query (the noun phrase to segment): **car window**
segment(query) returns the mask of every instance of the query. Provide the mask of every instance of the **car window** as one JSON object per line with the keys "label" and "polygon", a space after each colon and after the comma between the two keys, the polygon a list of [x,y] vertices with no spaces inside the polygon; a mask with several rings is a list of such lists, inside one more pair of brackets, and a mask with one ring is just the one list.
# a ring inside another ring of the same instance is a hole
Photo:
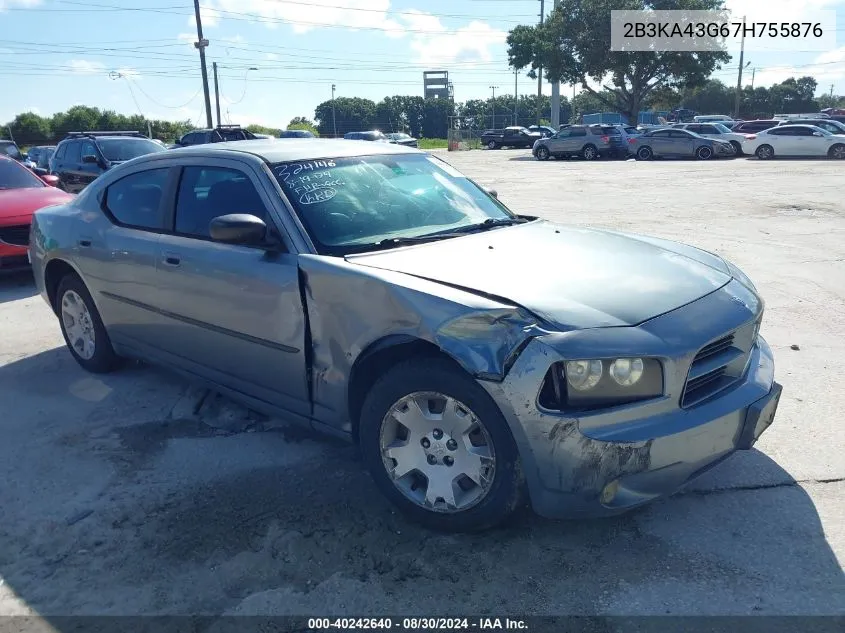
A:
{"label": "car window", "polygon": [[797,136],[811,136],[818,131],[811,128],[812,127],[804,126],[800,126],[796,128],[793,134]]}
{"label": "car window", "polygon": [[23,157],[17,146],[14,142],[0,142],[0,152],[14,159],[19,160]]}
{"label": "car window", "polygon": [[660,130],[649,133],[648,135],[654,137],[669,137],[671,132],[670,130]]}
{"label": "car window", "polygon": [[713,125],[701,125],[698,130],[689,130],[700,134],[718,134],[721,132]]}
{"label": "car window", "polygon": [[693,137],[693,133],[685,130],[678,129],[674,130],[670,130],[668,135],[672,138],[689,139]]}
{"label": "car window", "polygon": [[63,143],[56,147],[55,159],[63,159],[66,153],[67,149],[67,143]]}
{"label": "car window", "polygon": [[768,130],[768,135],[784,136],[788,136],[793,135],[793,129],[789,128],[776,127]]}
{"label": "car window", "polygon": [[258,192],[250,179],[241,171],[228,168],[191,166],[184,169],[181,178],[177,197],[175,227],[177,233],[195,237],[208,238],[211,219],[228,214],[247,214],[256,216],[269,224],[266,208]]}
{"label": "car window", "polygon": [[507,219],[513,217],[504,206],[474,183],[442,161],[428,155],[406,154],[380,154],[376,155],[273,164],[272,170],[291,204],[320,252],[327,254],[342,254],[390,247],[392,239],[431,236],[469,226],[478,226],[490,219]]}
{"label": "car window", "polygon": [[81,141],[70,141],[67,148],[65,158],[66,161],[72,163],[81,163]]}
{"label": "car window", "polygon": [[5,159],[0,159],[0,191],[4,190],[30,188],[42,188],[46,186],[43,181],[38,178],[28,169],[19,163]]}
{"label": "car window", "polygon": [[86,140],[82,142],[81,147],[81,156],[93,155],[96,156],[98,155],[97,151],[94,145],[91,141]]}
{"label": "car window", "polygon": [[144,138],[133,138],[107,138],[99,140],[99,145],[105,158],[110,161],[126,161],[143,155],[165,151],[165,148],[151,140]]}
{"label": "car window", "polygon": [[568,138],[570,135],[572,129],[571,127],[562,130],[558,132],[555,136],[558,138]]}
{"label": "car window", "polygon": [[586,128],[580,127],[573,127],[568,129],[570,132],[569,137],[583,137],[587,135]]}
{"label": "car window", "polygon": [[162,229],[162,223],[160,205],[167,180],[169,171],[168,167],[134,173],[117,181],[107,188],[105,196],[105,206],[108,211],[119,224],[135,228],[148,229]]}

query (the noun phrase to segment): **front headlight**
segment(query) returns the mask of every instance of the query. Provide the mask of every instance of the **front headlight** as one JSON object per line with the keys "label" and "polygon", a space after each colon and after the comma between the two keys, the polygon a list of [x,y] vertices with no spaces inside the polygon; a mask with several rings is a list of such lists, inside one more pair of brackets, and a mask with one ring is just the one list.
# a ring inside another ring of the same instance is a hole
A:
{"label": "front headlight", "polygon": [[625,357],[612,359],[582,359],[556,363],[550,368],[540,394],[540,405],[546,408],[564,410],[595,409],[629,403],[661,396],[664,390],[662,365],[659,360],[652,358]]}
{"label": "front headlight", "polygon": [[748,288],[756,293],[757,289],[749,277],[741,270],[736,266],[727,260],[723,259],[732,277]]}

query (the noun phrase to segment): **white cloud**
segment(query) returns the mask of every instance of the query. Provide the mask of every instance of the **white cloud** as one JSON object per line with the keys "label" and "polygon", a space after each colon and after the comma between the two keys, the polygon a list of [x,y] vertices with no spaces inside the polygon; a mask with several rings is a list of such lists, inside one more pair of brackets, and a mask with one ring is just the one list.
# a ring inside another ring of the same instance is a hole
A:
{"label": "white cloud", "polygon": [[8,8],[18,7],[23,8],[29,8],[34,7],[40,4],[42,0],[0,0],[0,12]]}
{"label": "white cloud", "polygon": [[279,59],[279,55],[278,55],[274,53],[267,53],[266,52],[265,57],[267,60],[274,61]]}
{"label": "white cloud", "polygon": [[[773,66],[757,70],[754,79],[754,86],[767,86],[781,82],[791,77],[812,76],[818,83],[818,89],[820,93],[827,92],[830,84],[845,78],[845,45],[836,49],[819,54],[810,64]],[[744,83],[748,84],[750,80],[749,75],[744,75]]]}
{"label": "white cloud", "polygon": [[79,74],[93,74],[102,72],[106,69],[102,63],[94,61],[74,59],[70,61],[69,64],[72,73]]}
{"label": "white cloud", "polygon": [[508,33],[493,28],[486,22],[475,20],[456,30],[449,30],[440,21],[438,17],[418,11],[414,11],[402,17],[408,24],[408,31],[411,37],[410,46],[415,55],[413,61],[421,65],[433,66],[454,63],[461,63],[470,68],[474,62],[490,62],[493,58],[493,48],[504,46]]}
{"label": "white cloud", "polygon": [[41,110],[38,107],[34,106],[29,106],[23,110],[26,112],[30,112],[34,114],[39,115],[41,114]]}
{"label": "white cloud", "polygon": [[[213,4],[209,2],[202,2],[200,5],[200,12],[203,28],[212,28],[218,26],[219,22],[219,15],[213,9]],[[194,15],[191,15],[187,21],[188,25],[192,27],[196,31],[196,19]]]}

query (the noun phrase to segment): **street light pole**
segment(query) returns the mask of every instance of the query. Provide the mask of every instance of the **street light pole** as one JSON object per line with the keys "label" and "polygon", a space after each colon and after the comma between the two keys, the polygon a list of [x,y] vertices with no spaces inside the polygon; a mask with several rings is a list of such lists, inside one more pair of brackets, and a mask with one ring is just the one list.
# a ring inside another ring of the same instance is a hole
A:
{"label": "street light pole", "polygon": [[218,75],[217,70],[217,62],[213,62],[213,66],[214,88],[215,92],[216,114],[218,128],[221,124],[220,104],[219,95]]}
{"label": "street light pole", "polygon": [[518,105],[518,72],[516,68],[514,71],[514,102],[513,121],[513,125],[516,126],[518,125],[518,117],[517,113]]}
{"label": "street light pole", "polygon": [[495,116],[495,90],[499,87],[495,86],[492,86],[492,85],[488,87],[493,90],[492,91],[492,110],[493,126],[492,126],[495,130],[496,125]]}
{"label": "street light pole", "polygon": [[205,53],[205,49],[209,44],[208,40],[203,38],[200,10],[199,0],[194,0],[195,15],[198,39],[193,45],[199,50],[204,94],[207,123],[208,128],[213,128],[208,80]]}
{"label": "street light pole", "polygon": [[333,83],[331,87],[332,91],[332,110],[333,126],[333,130],[334,138],[337,138],[336,116],[335,105],[335,95],[336,85]]}
{"label": "street light pole", "polygon": [[734,120],[739,118],[739,114],[741,102],[742,74],[744,67],[744,55],[745,33],[745,26],[746,18],[744,15],[743,20],[743,34],[741,40],[741,45],[739,63],[739,67],[735,99],[735,106],[733,116]]}

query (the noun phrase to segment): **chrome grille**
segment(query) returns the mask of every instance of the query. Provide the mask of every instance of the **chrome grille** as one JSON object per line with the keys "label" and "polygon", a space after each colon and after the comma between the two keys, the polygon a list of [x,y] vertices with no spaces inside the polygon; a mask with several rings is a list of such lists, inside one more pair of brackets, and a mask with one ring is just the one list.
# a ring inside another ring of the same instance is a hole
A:
{"label": "chrome grille", "polygon": [[6,226],[0,227],[0,241],[10,245],[19,246],[28,246],[29,242],[30,225],[15,225],[13,226]]}

